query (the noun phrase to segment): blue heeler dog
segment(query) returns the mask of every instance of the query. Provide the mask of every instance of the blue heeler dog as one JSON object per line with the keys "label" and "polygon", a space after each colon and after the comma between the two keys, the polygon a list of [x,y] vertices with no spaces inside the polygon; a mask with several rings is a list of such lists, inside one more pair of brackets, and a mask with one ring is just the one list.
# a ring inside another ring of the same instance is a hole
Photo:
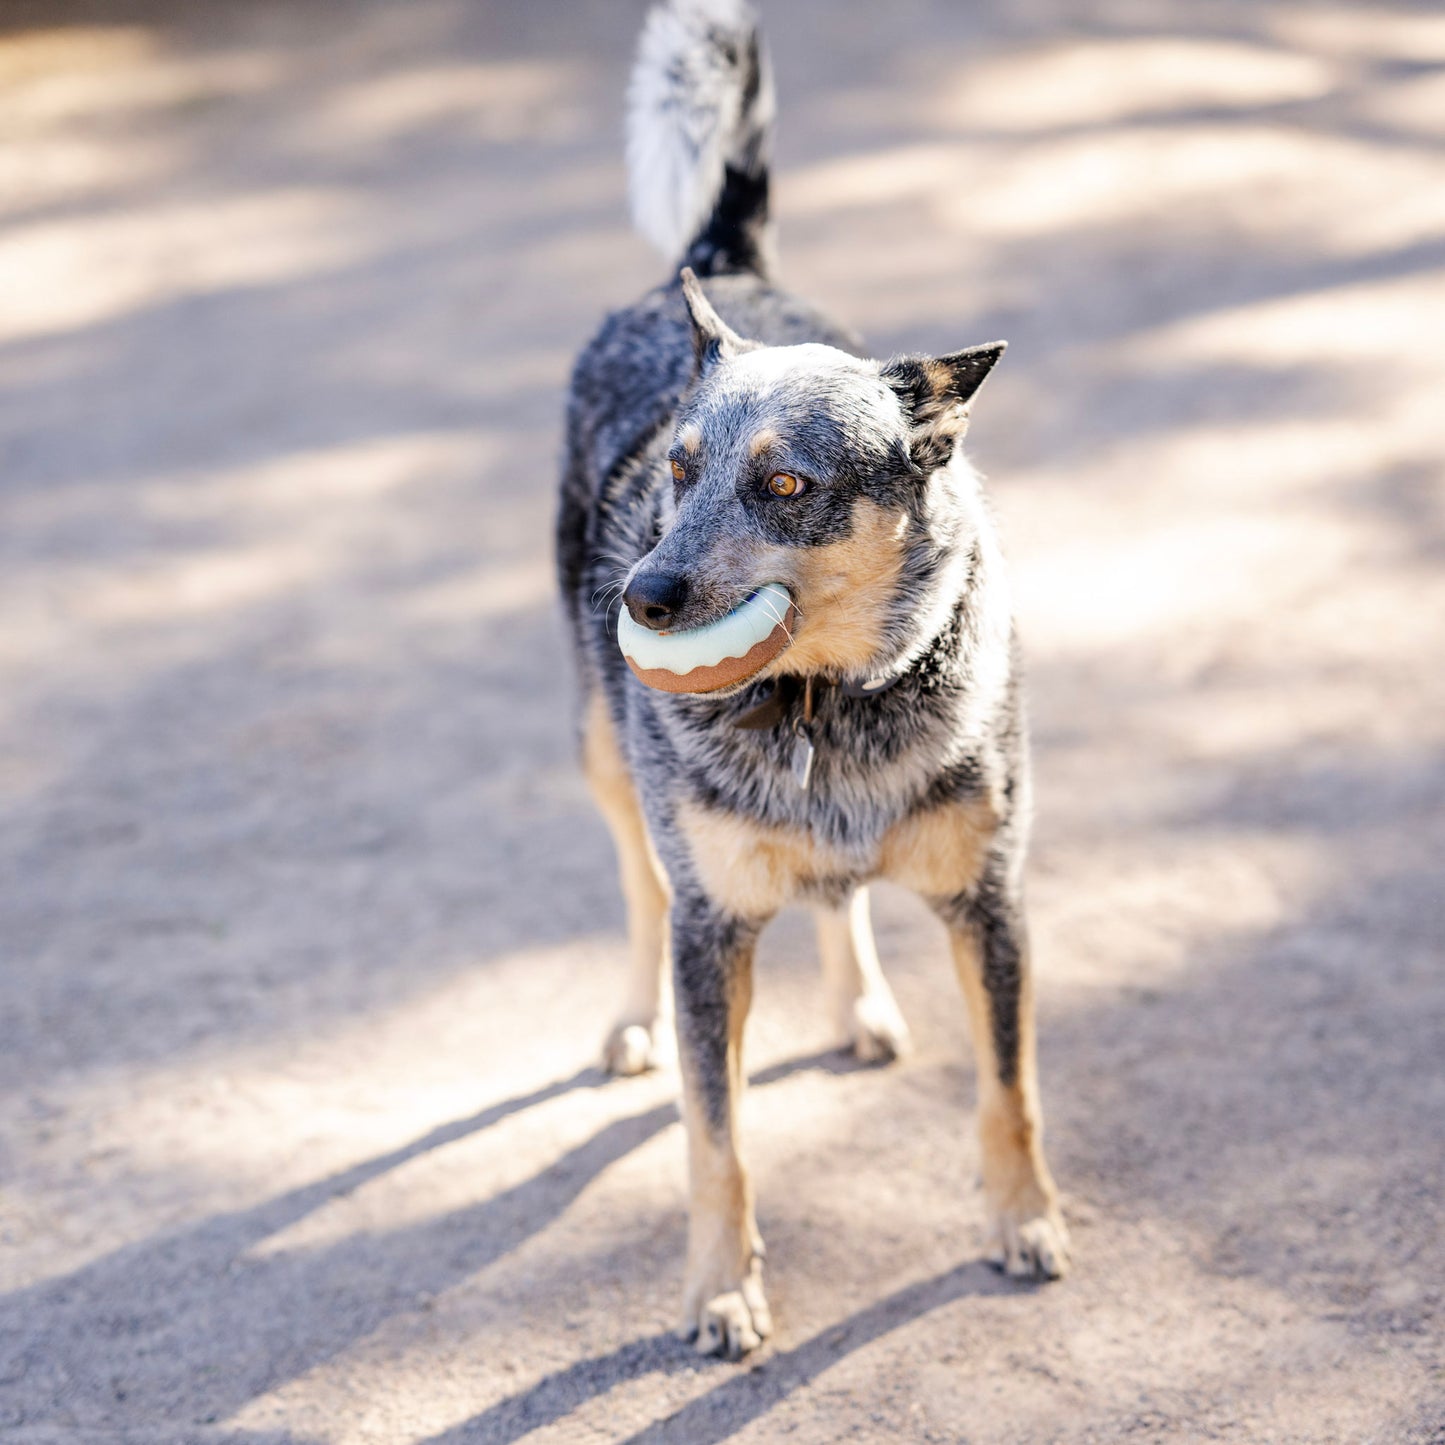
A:
{"label": "blue heeler dog", "polygon": [[917,891],[945,922],[972,1026],[977,1064],[983,1184],[996,1236],[994,1255],[1010,1274],[1055,1278],[1068,1267],[1068,1239],[1041,1144],[1030,970],[1021,892],[1031,792],[1017,653],[1003,563],[978,478],[960,448],[973,398],[1005,349],[1000,341],[943,356],[868,360],[849,334],[773,285],[768,203],[772,85],[754,17],[739,0],[667,0],[648,16],[630,93],[629,156],[635,219],[677,265],[670,282],[609,318],[579,359],[572,382],[558,530],[559,576],[580,662],[585,768],[619,851],[634,962],[626,1000],[605,1048],[609,1069],[624,1074],[651,1068],[667,1045],[669,954],[690,1161],[690,1224],[682,1328],[702,1352],[740,1356],[770,1332],[752,1193],[738,1138],[743,1036],[757,935],[782,905],[801,899],[815,908],[823,970],[840,1030],[864,1060],[888,1060],[906,1049],[909,1034],[877,963],[865,885],[886,877]]}

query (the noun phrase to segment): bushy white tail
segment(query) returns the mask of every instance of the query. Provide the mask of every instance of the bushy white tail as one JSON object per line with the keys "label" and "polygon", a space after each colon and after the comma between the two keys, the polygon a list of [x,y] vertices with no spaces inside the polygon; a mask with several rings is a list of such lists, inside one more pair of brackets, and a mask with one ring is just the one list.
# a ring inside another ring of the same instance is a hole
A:
{"label": "bushy white tail", "polygon": [[627,151],[632,212],[637,229],[671,260],[677,261],[713,222],[721,235],[745,230],[759,232],[766,223],[767,172],[774,101],[770,70],[753,9],[744,0],[664,0],[649,13],[642,33],[629,91]]}

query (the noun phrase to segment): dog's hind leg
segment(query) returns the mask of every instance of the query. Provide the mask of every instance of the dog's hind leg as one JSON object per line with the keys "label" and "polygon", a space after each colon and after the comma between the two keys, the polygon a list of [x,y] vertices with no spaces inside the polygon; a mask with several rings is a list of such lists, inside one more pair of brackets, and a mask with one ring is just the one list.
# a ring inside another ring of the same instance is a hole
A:
{"label": "dog's hind leg", "polygon": [[753,951],[759,925],[726,916],[703,896],[689,893],[674,899],[671,916],[679,1047],[683,1082],[683,1110],[688,1142],[690,1197],[688,1255],[681,1334],[696,1341],[698,1352],[739,1358],[772,1331],[762,1282],[762,1243],[755,1221],[752,1186],[740,1156],[738,1130],[743,1087],[742,1034],[751,999]]}
{"label": "dog's hind leg", "polygon": [[868,888],[859,886],[844,904],[835,908],[820,906],[815,909],[818,944],[829,1009],[839,1042],[852,1047],[860,1061],[886,1063],[905,1054],[911,1046],[909,1031],[881,969],[871,925]]}
{"label": "dog's hind leg", "polygon": [[604,1044],[604,1065],[615,1075],[634,1075],[659,1065],[671,1052],[670,1004],[666,980],[666,926],[667,898],[660,869],[650,844],[630,774],[619,749],[603,696],[598,692],[589,700],[584,731],[584,765],[589,784],[614,839],[628,920],[630,963],[624,1002]]}
{"label": "dog's hind leg", "polygon": [[1032,979],[1021,899],[991,861],[977,885],[938,908],[949,927],[954,962],[967,1005],[975,1051],[978,1086],[978,1112],[983,1186],[991,1217],[991,1255],[1010,1275],[1051,1279],[1065,1274],[1070,1260],[1068,1236],[1042,1145],[1042,1124],[1037,1077]]}

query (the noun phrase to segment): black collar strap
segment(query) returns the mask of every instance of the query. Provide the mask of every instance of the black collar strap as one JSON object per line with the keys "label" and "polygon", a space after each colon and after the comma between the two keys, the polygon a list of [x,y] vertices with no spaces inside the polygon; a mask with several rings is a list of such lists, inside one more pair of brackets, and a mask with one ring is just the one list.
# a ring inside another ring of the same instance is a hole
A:
{"label": "black collar strap", "polygon": [[[785,719],[802,688],[802,680],[792,675],[782,675],[770,682],[761,701],[735,719],[732,726],[746,730],[765,730],[775,727]],[[822,677],[813,679],[816,686],[839,686],[846,697],[864,699],[879,695],[894,686],[904,674],[895,674],[879,679],[871,679],[863,683],[848,682],[839,684]]]}

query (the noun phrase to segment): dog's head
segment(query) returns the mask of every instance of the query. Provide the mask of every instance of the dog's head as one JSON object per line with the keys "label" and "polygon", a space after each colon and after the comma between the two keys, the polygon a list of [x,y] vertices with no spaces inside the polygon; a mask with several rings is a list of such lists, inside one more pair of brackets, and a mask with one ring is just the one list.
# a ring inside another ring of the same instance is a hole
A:
{"label": "dog's head", "polygon": [[679,409],[667,459],[674,483],[661,538],[629,575],[623,599],[634,623],[672,637],[718,622],[771,582],[787,587],[795,609],[792,644],[771,670],[860,681],[886,673],[935,637],[957,595],[973,538],[978,483],[955,449],[967,426],[967,405],[1005,349],[999,342],[939,358],[909,358],[880,364],[819,344],[770,347],[744,340],[722,321],[688,270],[682,280],[692,320],[696,378]]}

